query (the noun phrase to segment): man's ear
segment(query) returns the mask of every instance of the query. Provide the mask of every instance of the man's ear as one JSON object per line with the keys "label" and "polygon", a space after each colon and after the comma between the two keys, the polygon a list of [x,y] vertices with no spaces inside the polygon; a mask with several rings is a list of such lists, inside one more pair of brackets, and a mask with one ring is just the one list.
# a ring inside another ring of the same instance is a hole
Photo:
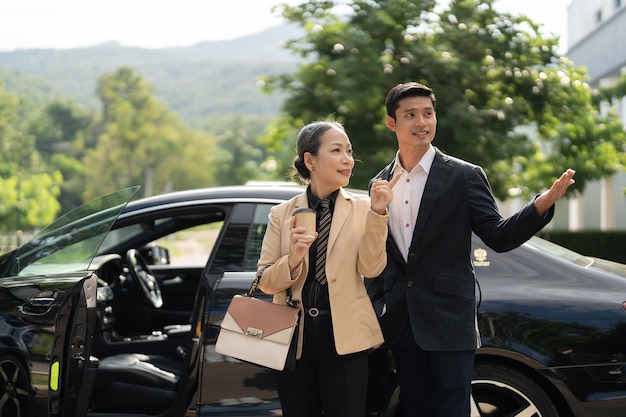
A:
{"label": "man's ear", "polygon": [[396,128],[395,123],[395,119],[390,116],[386,116],[386,125],[390,130],[395,131]]}

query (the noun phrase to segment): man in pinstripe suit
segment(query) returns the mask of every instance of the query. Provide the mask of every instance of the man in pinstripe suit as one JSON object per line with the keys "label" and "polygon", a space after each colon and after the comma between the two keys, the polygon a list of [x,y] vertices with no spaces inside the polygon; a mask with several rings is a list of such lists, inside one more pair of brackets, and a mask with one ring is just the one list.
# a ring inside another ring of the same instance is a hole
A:
{"label": "man in pinstripe suit", "polygon": [[573,182],[574,170],[568,169],[555,181],[550,189],[537,196],[517,213],[507,219],[500,215],[483,168],[445,154],[432,145],[436,130],[435,95],[429,87],[413,82],[397,85],[389,91],[386,100],[387,113],[386,126],[396,134],[399,149],[395,159],[375,177],[387,180],[401,175],[393,190],[394,196],[389,208],[388,263],[382,279],[366,280],[386,341],[392,349],[401,391],[401,399],[406,417],[468,417],[470,413],[471,378],[475,351],[480,345],[476,314],[475,279],[470,257],[472,231],[494,250],[500,252],[516,248],[544,227],[552,218],[555,204]]}

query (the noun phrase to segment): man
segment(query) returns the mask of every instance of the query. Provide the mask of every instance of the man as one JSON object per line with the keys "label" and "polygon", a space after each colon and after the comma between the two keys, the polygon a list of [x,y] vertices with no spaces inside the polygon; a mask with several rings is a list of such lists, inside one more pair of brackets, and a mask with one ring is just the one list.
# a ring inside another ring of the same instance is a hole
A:
{"label": "man", "polygon": [[386,98],[386,126],[397,135],[398,151],[395,159],[375,177],[387,180],[401,176],[393,188],[393,199],[389,207],[389,234],[387,243],[388,263],[381,279],[366,280],[368,290],[376,308],[385,338],[393,353],[405,417],[468,417],[470,413],[471,379],[475,351],[480,345],[476,314],[475,279],[470,257],[472,231],[494,250],[502,252],[517,248],[544,227],[552,218],[555,204],[573,182],[574,171],[569,169],[554,182],[551,188],[535,198],[517,213],[507,219],[500,215],[483,168],[444,154],[432,144],[437,126],[435,93],[428,87],[413,81],[392,87]]}

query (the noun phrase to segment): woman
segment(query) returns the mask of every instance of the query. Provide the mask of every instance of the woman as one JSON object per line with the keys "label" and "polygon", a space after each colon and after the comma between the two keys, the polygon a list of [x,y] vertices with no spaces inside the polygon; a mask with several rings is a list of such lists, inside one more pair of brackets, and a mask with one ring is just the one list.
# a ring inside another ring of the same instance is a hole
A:
{"label": "woman", "polygon": [[[272,209],[258,264],[258,272],[261,276],[259,287],[263,292],[274,294],[274,303],[285,303],[288,289],[301,310],[296,367],[293,371],[275,372],[276,382],[284,417],[318,417],[323,410],[326,417],[361,417],[365,416],[368,367],[367,350],[383,343],[383,337],[373,308],[364,286],[362,277],[374,277],[380,274],[386,265],[387,205],[391,202],[393,181],[378,180],[371,186],[370,197],[353,195],[342,188],[348,184],[354,164],[351,143],[342,125],[333,121],[317,121],[304,126],[299,132],[293,173],[309,184],[304,193]],[[317,230],[314,236],[305,234],[305,227],[295,227],[294,210],[308,206],[318,211]],[[324,200],[329,201],[332,219],[328,239],[320,235],[320,211]],[[316,277],[316,262],[321,264]],[[318,260],[318,252],[327,257]],[[327,249],[318,251],[319,245]]]}

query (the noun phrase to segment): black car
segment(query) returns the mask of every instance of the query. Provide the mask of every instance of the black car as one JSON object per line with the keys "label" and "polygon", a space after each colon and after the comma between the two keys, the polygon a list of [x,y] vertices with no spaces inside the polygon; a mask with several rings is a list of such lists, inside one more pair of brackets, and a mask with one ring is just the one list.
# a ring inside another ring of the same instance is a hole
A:
{"label": "black car", "polygon": [[[129,188],[91,202],[67,214],[17,250],[0,256],[0,417],[91,416],[240,416],[281,415],[271,371],[221,355],[214,351],[219,326],[232,296],[247,291],[253,278],[270,207],[304,191],[301,186],[265,184],[184,191],[129,202],[138,188]],[[474,239],[473,254],[483,347],[477,351],[472,393],[480,416],[591,417],[623,417],[626,413],[626,266],[583,256],[535,237],[521,247],[501,255],[490,250],[478,239]],[[368,416],[402,416],[393,364],[386,345],[370,353]]]}

